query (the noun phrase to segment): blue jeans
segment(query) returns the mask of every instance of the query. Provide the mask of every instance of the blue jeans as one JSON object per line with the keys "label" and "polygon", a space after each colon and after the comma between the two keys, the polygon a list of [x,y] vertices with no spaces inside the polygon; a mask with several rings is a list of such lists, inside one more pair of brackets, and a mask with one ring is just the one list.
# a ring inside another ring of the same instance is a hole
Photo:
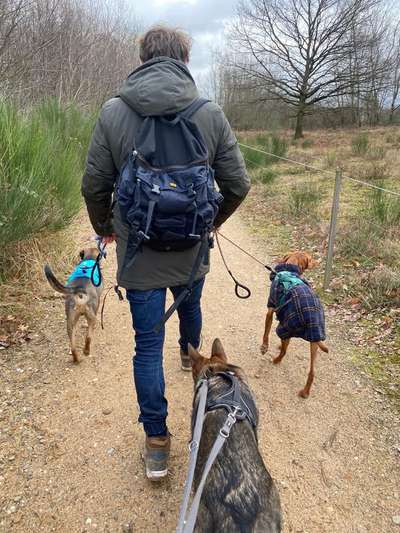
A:
{"label": "blue jeans", "polygon": [[[166,419],[167,415],[167,401],[164,395],[165,391],[165,385],[163,369],[163,348],[165,336],[165,327],[158,333],[154,333],[154,329],[165,313],[166,288],[145,291],[137,290],[127,290],[127,298],[130,304],[136,345],[133,360],[133,371],[138,403],[140,408],[139,422],[143,423],[145,432],[149,436],[165,435],[167,431]],[[195,347],[199,347],[202,324],[202,317],[200,303],[204,281],[204,277],[194,283],[192,291],[188,298],[181,303],[178,309],[180,336],[179,343],[182,350],[187,353],[189,343]],[[175,300],[184,287],[180,286],[170,288]]]}

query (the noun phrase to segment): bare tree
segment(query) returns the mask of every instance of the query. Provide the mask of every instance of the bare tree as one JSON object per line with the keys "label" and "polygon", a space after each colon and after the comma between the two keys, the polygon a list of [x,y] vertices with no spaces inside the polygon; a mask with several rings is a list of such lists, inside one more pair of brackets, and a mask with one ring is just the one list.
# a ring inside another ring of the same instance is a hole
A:
{"label": "bare tree", "polygon": [[0,64],[5,65],[0,81],[0,93],[24,105],[33,103],[51,97],[63,102],[75,101],[86,106],[95,108],[116,91],[121,82],[138,63],[136,39],[138,25],[127,0],[18,0],[18,5],[11,1],[4,4],[8,7],[7,12],[0,2],[0,14],[7,22],[7,26],[1,25],[0,43],[4,43],[3,60]]}
{"label": "bare tree", "polygon": [[[235,67],[243,71],[257,85],[263,87],[264,93],[260,98],[276,99],[294,108],[296,121],[295,138],[302,137],[304,117],[315,105],[349,93],[353,82],[346,60],[352,45],[350,37],[351,30],[362,25],[371,11],[372,7],[378,4],[378,0],[242,0],[238,9],[238,20],[232,28],[231,37],[233,43],[241,54],[241,60],[235,61]],[[358,76],[364,80],[370,76],[369,68],[359,69]],[[359,46],[364,46],[363,42],[359,41]]]}
{"label": "bare tree", "polygon": [[395,113],[400,107],[400,37],[400,24],[399,22],[393,27],[392,40],[392,68],[390,74],[390,80],[389,85],[390,89],[390,103],[389,122],[393,124]]}

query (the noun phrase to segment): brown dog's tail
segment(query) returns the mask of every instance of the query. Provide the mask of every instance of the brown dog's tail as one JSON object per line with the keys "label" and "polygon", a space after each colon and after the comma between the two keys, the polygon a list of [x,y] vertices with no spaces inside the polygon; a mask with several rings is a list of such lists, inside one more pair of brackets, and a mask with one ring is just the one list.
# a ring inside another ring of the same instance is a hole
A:
{"label": "brown dog's tail", "polygon": [[44,270],[46,277],[53,289],[65,295],[74,293],[74,290],[61,284],[54,275],[50,267],[46,264],[44,268]]}
{"label": "brown dog's tail", "polygon": [[323,352],[328,353],[329,353],[329,350],[327,346],[321,341],[317,342],[318,346]]}

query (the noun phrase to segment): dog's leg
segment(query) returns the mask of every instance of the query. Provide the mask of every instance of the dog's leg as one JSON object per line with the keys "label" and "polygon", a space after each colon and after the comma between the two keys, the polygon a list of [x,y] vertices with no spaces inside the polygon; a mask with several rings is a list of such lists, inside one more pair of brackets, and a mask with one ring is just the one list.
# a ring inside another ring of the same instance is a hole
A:
{"label": "dog's leg", "polygon": [[310,353],[311,357],[310,364],[310,368],[306,384],[304,388],[305,389],[300,390],[299,392],[299,396],[303,398],[308,398],[310,391],[310,389],[314,379],[314,370],[315,362],[318,350],[318,343],[316,342],[311,342],[310,345]]}
{"label": "dog's leg", "polygon": [[290,338],[288,339],[282,339],[281,342],[280,352],[277,357],[276,357],[272,360],[273,364],[279,364],[283,358],[286,354],[287,350],[288,347],[290,342]]}
{"label": "dog's leg", "polygon": [[96,317],[93,313],[89,313],[86,315],[88,326],[83,353],[87,356],[90,355],[90,351],[91,341],[93,333],[96,323]]}
{"label": "dog's leg", "polygon": [[262,344],[260,348],[261,353],[264,354],[268,351],[269,343],[269,336],[273,321],[273,317],[274,309],[272,308],[268,308],[268,309],[265,320],[265,327]]}
{"label": "dog's leg", "polygon": [[76,347],[76,327],[79,317],[75,312],[72,316],[70,314],[67,318],[67,330],[70,342],[70,350],[75,364],[79,363],[79,359],[78,354]]}
{"label": "dog's leg", "polygon": [[317,342],[318,346],[323,352],[328,353],[329,353],[329,349],[328,348],[322,341]]}

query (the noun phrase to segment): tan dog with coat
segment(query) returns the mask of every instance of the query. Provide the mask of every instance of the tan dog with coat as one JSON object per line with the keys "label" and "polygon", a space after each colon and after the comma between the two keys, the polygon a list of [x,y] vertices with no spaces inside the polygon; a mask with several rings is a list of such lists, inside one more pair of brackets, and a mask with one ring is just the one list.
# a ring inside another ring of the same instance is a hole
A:
{"label": "tan dog with coat", "polygon": [[275,312],[279,323],[276,331],[281,340],[280,352],[273,360],[274,365],[280,363],[286,354],[291,337],[298,337],[310,342],[310,368],[306,384],[299,392],[299,397],[308,398],[314,378],[314,369],[318,348],[327,353],[329,348],[324,344],[325,336],[325,321],[323,308],[320,300],[303,276],[303,272],[317,264],[307,252],[295,251],[284,256],[275,267],[275,272],[270,275],[271,283],[270,292],[268,300],[268,308],[265,321],[265,327],[261,349],[261,353],[266,353],[269,347],[269,336],[273,320],[273,316]]}

